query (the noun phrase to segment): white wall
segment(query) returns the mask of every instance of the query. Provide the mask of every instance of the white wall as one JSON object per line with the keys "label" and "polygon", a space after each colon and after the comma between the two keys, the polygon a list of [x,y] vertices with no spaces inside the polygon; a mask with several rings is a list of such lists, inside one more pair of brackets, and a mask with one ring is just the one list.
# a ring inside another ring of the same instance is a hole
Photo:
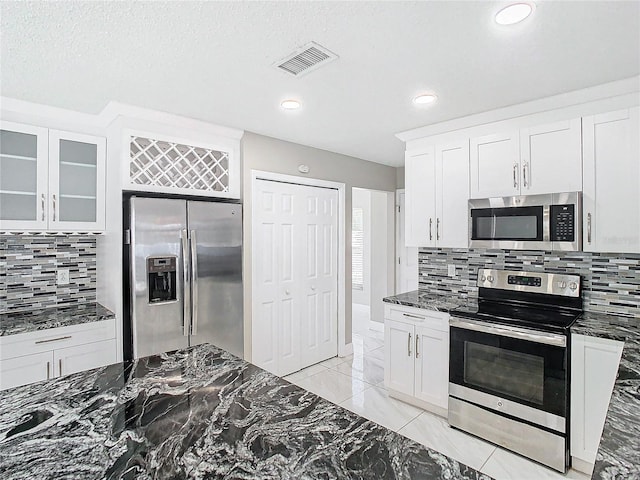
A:
{"label": "white wall", "polygon": [[[388,191],[394,191],[396,187],[396,169],[391,167],[339,154],[252,133],[246,132],[242,140],[243,184],[243,193],[244,215],[243,222],[244,254],[243,281],[244,285],[245,351],[245,358],[250,361],[252,337],[251,330],[252,307],[251,302],[252,294],[251,290],[252,280],[251,265],[253,252],[251,246],[251,169],[339,182],[345,184],[345,214],[344,227],[346,243],[345,256],[345,298],[346,310],[345,335],[346,343],[351,343],[352,318],[351,313],[352,296],[351,275],[351,248],[352,188],[357,187]],[[305,175],[298,173],[298,167],[301,163],[310,166],[310,172]]]}
{"label": "white wall", "polygon": [[352,192],[352,208],[363,208],[363,240],[364,244],[363,259],[363,290],[352,289],[352,303],[369,306],[371,299],[371,191],[364,189],[354,188]]}

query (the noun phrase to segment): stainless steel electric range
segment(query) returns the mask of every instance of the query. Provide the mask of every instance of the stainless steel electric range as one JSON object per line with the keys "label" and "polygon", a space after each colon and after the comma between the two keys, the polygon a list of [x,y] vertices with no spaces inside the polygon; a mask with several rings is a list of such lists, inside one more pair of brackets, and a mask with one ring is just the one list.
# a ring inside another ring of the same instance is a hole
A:
{"label": "stainless steel electric range", "polygon": [[582,313],[581,282],[579,276],[484,269],[479,269],[477,284],[479,288],[477,308],[464,307],[451,312],[450,345],[449,424],[565,473],[569,463],[569,328]]}

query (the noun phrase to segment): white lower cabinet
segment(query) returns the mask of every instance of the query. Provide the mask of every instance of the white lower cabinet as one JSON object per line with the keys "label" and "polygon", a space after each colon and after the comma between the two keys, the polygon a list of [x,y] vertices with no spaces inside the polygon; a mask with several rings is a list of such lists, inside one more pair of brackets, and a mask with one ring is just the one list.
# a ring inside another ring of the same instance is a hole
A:
{"label": "white lower cabinet", "polygon": [[441,415],[446,415],[448,402],[449,314],[396,305],[385,305],[385,383],[390,395]]}
{"label": "white lower cabinet", "polygon": [[117,346],[115,336],[115,319],[96,322],[0,337],[0,390],[28,384],[107,365],[117,361]]}
{"label": "white lower cabinet", "polygon": [[570,431],[571,452],[573,467],[586,473],[591,474],[596,457],[612,392],[616,377],[623,347],[623,342],[600,338],[573,334],[571,338],[571,408]]}

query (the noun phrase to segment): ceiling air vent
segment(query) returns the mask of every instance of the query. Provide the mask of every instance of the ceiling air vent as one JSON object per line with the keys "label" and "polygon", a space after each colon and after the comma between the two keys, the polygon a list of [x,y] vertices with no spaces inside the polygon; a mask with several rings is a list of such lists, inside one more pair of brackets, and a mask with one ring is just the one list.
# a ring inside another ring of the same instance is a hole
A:
{"label": "ceiling air vent", "polygon": [[320,67],[338,58],[335,54],[314,42],[310,43],[300,48],[295,52],[274,64],[279,69],[295,76],[301,76]]}

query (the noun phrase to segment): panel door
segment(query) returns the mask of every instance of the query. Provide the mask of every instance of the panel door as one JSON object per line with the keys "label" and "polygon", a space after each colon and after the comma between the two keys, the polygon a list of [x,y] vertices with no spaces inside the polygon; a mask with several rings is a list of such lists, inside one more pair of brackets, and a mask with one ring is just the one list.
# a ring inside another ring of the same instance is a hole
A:
{"label": "panel door", "polygon": [[469,143],[467,139],[448,145],[441,145],[436,147],[436,178],[435,182],[436,192],[436,239],[438,247],[461,248],[467,248],[469,243],[469,217],[468,210],[469,188]]}
{"label": "panel door", "polygon": [[595,462],[596,456],[602,433],[609,404],[617,373],[624,343],[605,339],[597,338],[580,335],[572,335],[571,366],[572,370],[571,389],[571,455],[591,464]]}
{"label": "panel door", "polygon": [[302,192],[299,186],[264,180],[256,180],[257,184],[256,197],[253,202],[254,228],[252,248],[256,266],[253,277],[252,350],[252,361],[257,365],[279,375],[284,375],[300,369],[300,314],[302,307],[303,288],[301,279],[302,269],[298,264],[303,258],[304,244],[301,240],[305,234],[302,229]]}
{"label": "panel door", "polygon": [[50,169],[49,189],[51,214],[48,229],[59,230],[102,231],[105,227],[106,159],[106,138],[52,130],[49,135]]}
{"label": "panel door", "polygon": [[45,351],[45,352],[7,359],[0,361],[0,390],[11,388],[53,378],[54,374],[54,360],[52,351]]}
{"label": "panel door", "polygon": [[397,259],[396,282],[396,293],[412,291],[418,289],[418,248],[414,247],[410,247],[406,245],[405,235],[406,231],[405,225],[406,219],[406,195],[404,190],[398,190],[396,194],[396,204],[397,208],[396,217],[396,228],[397,232],[396,239],[396,255]]}
{"label": "panel door", "polygon": [[414,395],[414,329],[413,325],[386,319],[385,319],[385,342],[384,346],[385,352],[385,383],[386,387],[408,395]]}
{"label": "panel door", "polygon": [[242,357],[244,349],[243,328],[242,253],[242,205],[230,203],[190,201],[186,204],[190,242],[190,257],[196,262],[192,262],[193,283],[192,288],[192,328],[189,345],[212,343],[237,356]]}
{"label": "panel door", "polygon": [[67,375],[100,367],[112,364],[117,362],[116,339],[102,341],[54,350],[54,366],[55,376]]}
{"label": "panel door", "polygon": [[337,355],[337,328],[338,304],[337,300],[338,232],[338,191],[332,189],[301,186],[301,197],[303,204],[302,242],[304,251],[303,261],[298,263],[302,269],[303,308],[300,313],[301,355],[301,368],[317,363]]}
{"label": "panel door", "polygon": [[415,347],[415,397],[429,403],[446,409],[448,404],[449,358],[448,332],[416,326],[415,331],[416,340]]}
{"label": "panel door", "polygon": [[406,245],[412,247],[432,247],[436,245],[436,210],[435,177],[435,155],[434,148],[430,147],[424,152],[419,153],[405,152],[405,180],[406,212],[405,221]]}
{"label": "panel door", "polygon": [[48,129],[9,122],[0,122],[0,231],[17,230],[46,230],[49,215],[48,208]]}
{"label": "panel door", "polygon": [[639,107],[583,118],[584,183],[583,200],[584,204],[583,235],[583,247],[584,251],[605,252],[640,253],[640,156],[640,136]]}
{"label": "panel door", "polygon": [[470,198],[484,198],[520,195],[520,159],[518,130],[513,131],[474,138],[470,142]]}
{"label": "panel door", "polygon": [[576,119],[544,125],[521,130],[520,135],[521,157],[521,195],[577,191],[582,190],[581,119]]}

